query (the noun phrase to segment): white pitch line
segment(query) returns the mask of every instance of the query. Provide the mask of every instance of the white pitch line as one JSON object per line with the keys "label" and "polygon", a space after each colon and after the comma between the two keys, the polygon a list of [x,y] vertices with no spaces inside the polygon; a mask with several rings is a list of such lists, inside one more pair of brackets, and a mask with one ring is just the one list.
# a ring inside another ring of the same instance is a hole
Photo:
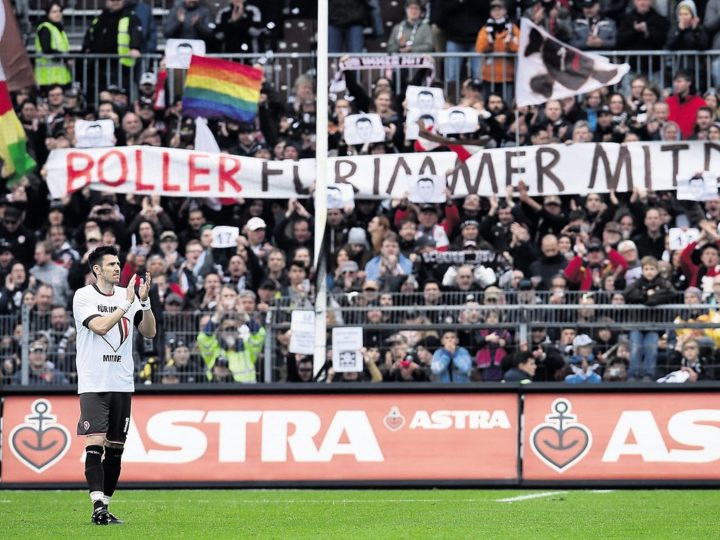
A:
{"label": "white pitch line", "polygon": [[552,496],[564,494],[569,493],[566,491],[556,491],[552,492],[544,492],[532,494],[524,495],[500,499],[496,499],[496,502],[509,503],[517,502],[527,500]]}

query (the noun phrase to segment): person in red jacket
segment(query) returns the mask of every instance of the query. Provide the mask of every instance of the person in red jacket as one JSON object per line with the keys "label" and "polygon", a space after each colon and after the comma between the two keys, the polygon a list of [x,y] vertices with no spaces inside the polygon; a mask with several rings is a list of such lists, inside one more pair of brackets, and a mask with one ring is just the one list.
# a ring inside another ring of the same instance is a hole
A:
{"label": "person in red jacket", "polygon": [[601,241],[597,239],[591,239],[586,246],[580,243],[575,247],[578,253],[569,263],[564,272],[566,279],[580,291],[586,291],[599,288],[603,278],[610,274],[620,275],[627,269],[628,265],[622,255],[612,248],[605,249]]}
{"label": "person in red jacket", "polygon": [[698,109],[707,105],[705,100],[701,97],[693,93],[693,86],[691,74],[684,70],[679,70],[676,74],[673,81],[673,94],[666,99],[669,110],[669,115],[668,120],[676,122],[680,127],[683,139],[687,139],[693,135],[696,119]]}
{"label": "person in red jacket", "polygon": [[712,291],[712,278],[720,273],[720,248],[718,244],[719,236],[715,233],[711,236],[706,227],[703,227],[700,236],[696,242],[692,242],[688,244],[681,254],[680,261],[683,272],[688,279],[691,287],[697,287],[705,291]]}

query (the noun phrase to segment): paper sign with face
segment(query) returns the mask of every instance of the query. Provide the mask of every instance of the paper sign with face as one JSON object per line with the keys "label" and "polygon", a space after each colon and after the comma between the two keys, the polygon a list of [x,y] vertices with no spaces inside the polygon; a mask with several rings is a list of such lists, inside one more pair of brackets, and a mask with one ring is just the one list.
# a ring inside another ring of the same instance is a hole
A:
{"label": "paper sign with face", "polygon": [[690,228],[684,229],[677,227],[669,229],[669,249],[673,251],[682,250],[690,243],[696,241],[699,237],[699,230],[696,228]]}
{"label": "paper sign with face", "polygon": [[192,55],[200,56],[204,56],[206,51],[205,42],[201,40],[169,39],[166,41],[165,54],[166,64],[168,68],[181,69],[188,69],[190,65]]}
{"label": "paper sign with face", "polygon": [[444,178],[436,175],[426,174],[428,175],[421,175],[408,179],[409,201],[417,203],[443,203],[447,200],[445,191],[446,185]]}
{"label": "paper sign with face", "polygon": [[353,186],[349,184],[332,184],[327,186],[327,205],[328,209],[343,209],[349,205],[354,207],[354,195]]}
{"label": "paper sign with face", "polygon": [[333,368],[337,373],[348,372],[361,372],[363,369],[363,359],[361,351],[363,344],[363,331],[362,327],[337,327],[332,329],[332,344]]}
{"label": "paper sign with face", "polygon": [[110,119],[102,119],[93,121],[77,120],[75,124],[76,148],[88,148],[109,147],[114,146],[114,122]]}
{"label": "paper sign with face", "polygon": [[478,130],[479,126],[478,115],[475,109],[468,107],[454,107],[439,111],[438,120],[438,131],[444,134],[473,133]]}
{"label": "paper sign with face", "polygon": [[442,88],[411,86],[407,86],[406,97],[408,109],[413,108],[420,110],[423,113],[434,113],[438,110],[444,108],[445,102]]}
{"label": "paper sign with face", "polygon": [[376,114],[365,114],[361,115],[348,115],[345,120],[344,138],[346,143],[350,145],[358,144],[362,144],[385,141],[385,133],[380,116]]}
{"label": "paper sign with face", "polygon": [[405,132],[407,140],[415,140],[419,138],[419,132],[418,119],[422,119],[427,130],[433,133],[436,122],[436,115],[432,113],[424,113],[418,109],[409,109],[407,115]]}
{"label": "paper sign with face", "polygon": [[718,189],[716,173],[705,171],[701,175],[697,174],[688,178],[688,175],[677,175],[677,199],[682,200],[705,201],[714,200],[718,199]]}

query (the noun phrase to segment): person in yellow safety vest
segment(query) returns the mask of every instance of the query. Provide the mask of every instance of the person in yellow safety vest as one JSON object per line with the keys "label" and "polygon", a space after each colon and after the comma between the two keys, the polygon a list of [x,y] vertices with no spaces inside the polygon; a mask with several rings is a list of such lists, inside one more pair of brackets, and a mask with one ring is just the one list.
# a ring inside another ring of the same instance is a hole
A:
{"label": "person in yellow safety vest", "polygon": [[68,37],[64,30],[62,20],[62,5],[54,0],[46,8],[46,18],[37,27],[35,42],[36,51],[39,55],[35,63],[35,75],[36,81],[44,96],[50,86],[57,84],[66,88],[72,81],[72,76],[67,63],[63,56],[67,54],[70,47]]}
{"label": "person in yellow safety vest", "polygon": [[251,318],[245,324],[239,325],[237,321],[231,318],[227,318],[220,323],[221,313],[215,312],[198,336],[197,341],[200,354],[208,370],[208,380],[212,380],[212,373],[215,362],[221,356],[226,358],[234,380],[241,383],[253,383],[257,381],[256,370],[256,360],[263,347],[266,333],[265,329]]}
{"label": "person in yellow safety vest", "polygon": [[[126,88],[130,88],[132,80],[132,71],[137,59],[141,56],[142,38],[142,27],[140,21],[133,11],[124,8],[124,0],[105,0],[105,7],[98,17],[92,20],[85,34],[81,52],[90,54],[112,55],[116,58],[87,58],[88,74],[88,89],[87,96],[89,100],[95,100],[96,92],[114,84]],[[97,76],[99,86],[95,88],[95,80]]]}

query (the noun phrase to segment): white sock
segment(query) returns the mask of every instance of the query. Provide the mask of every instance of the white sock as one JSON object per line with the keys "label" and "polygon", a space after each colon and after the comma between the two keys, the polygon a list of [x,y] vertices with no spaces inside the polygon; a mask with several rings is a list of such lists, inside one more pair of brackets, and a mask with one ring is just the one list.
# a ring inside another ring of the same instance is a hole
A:
{"label": "white sock", "polygon": [[93,503],[97,501],[103,501],[105,497],[103,492],[101,491],[92,491],[94,492],[90,492],[90,496],[91,500]]}
{"label": "white sock", "polygon": [[111,498],[111,496],[103,495],[102,499],[105,505],[105,506],[109,506]]}

